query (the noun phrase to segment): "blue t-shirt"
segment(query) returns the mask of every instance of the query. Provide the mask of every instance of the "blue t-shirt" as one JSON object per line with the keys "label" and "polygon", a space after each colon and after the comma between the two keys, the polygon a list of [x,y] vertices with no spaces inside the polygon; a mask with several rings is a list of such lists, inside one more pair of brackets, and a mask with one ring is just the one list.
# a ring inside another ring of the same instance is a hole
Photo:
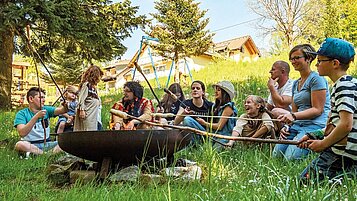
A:
{"label": "blue t-shirt", "polygon": [[[39,118],[31,130],[26,136],[21,138],[21,140],[32,142],[35,141],[43,140],[44,138],[44,130],[40,119]],[[27,124],[32,118],[35,114],[29,108],[25,108],[17,112],[17,113],[14,120],[14,125],[15,129],[19,124]],[[43,109],[47,111],[45,116],[44,118],[46,130],[46,134],[49,138],[50,131],[49,120],[50,117],[54,117],[55,115],[54,116],[55,107],[49,106],[44,106]]]}
{"label": "blue t-shirt", "polygon": [[328,116],[330,109],[330,96],[328,88],[328,83],[324,77],[319,76],[316,72],[312,71],[303,85],[298,92],[298,82],[301,81],[301,78],[295,81],[294,80],[292,93],[293,95],[293,100],[297,108],[298,112],[306,110],[312,107],[311,96],[312,91],[322,90],[326,90],[326,101],[324,105],[324,110],[322,114],[308,121],[304,120],[305,121],[298,121],[300,120],[295,121],[293,125],[296,124],[300,126],[304,127],[312,125],[317,125],[322,127],[325,127]]}

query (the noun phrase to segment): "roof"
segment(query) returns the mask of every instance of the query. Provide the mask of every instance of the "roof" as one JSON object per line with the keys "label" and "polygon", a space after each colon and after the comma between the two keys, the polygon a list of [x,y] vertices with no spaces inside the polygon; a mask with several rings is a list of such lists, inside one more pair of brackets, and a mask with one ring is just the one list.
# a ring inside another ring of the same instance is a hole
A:
{"label": "roof", "polygon": [[232,50],[241,49],[244,44],[248,42],[249,43],[251,43],[251,45],[255,52],[257,52],[257,54],[260,54],[259,50],[256,46],[254,42],[251,37],[252,36],[247,35],[247,36],[240,37],[221,42],[215,43],[214,48],[215,51],[226,50]]}
{"label": "roof", "polygon": [[14,62],[16,61],[12,62],[12,66],[17,66],[26,67],[31,66],[29,62]]}
{"label": "roof", "polygon": [[119,67],[123,67],[123,68],[127,66],[130,61],[131,60],[127,60],[127,59],[125,60],[120,60],[111,65],[108,66],[103,69],[108,70],[110,70],[108,69]]}

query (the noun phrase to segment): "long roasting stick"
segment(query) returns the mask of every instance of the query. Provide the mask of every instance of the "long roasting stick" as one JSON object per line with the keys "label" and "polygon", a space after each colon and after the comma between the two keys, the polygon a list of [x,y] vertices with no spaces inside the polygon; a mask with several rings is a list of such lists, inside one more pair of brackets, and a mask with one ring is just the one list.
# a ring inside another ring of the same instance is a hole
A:
{"label": "long roasting stick", "polygon": [[182,126],[167,125],[156,123],[145,121],[121,111],[113,109],[110,110],[111,113],[119,116],[124,119],[126,119],[130,118],[135,119],[141,122],[149,125],[162,127],[165,128],[171,128],[189,131],[203,136],[214,137],[222,139],[238,141],[247,141],[252,142],[267,143],[280,144],[284,144],[299,145],[298,141],[290,140],[269,139],[254,138],[248,137],[240,137],[228,136],[212,133],[207,132],[196,129],[190,127]]}

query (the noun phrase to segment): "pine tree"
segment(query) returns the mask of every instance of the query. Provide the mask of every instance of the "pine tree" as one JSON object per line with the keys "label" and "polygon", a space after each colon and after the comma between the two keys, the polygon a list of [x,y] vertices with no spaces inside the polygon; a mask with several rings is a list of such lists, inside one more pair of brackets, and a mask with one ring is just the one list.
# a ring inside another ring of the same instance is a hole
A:
{"label": "pine tree", "polygon": [[206,51],[211,46],[213,34],[210,34],[208,30],[204,30],[209,22],[209,18],[203,18],[208,10],[200,10],[199,3],[197,3],[192,0],[161,0],[155,2],[155,8],[158,13],[151,14],[159,24],[151,27],[151,35],[154,37],[159,39],[159,44],[153,48],[155,48],[161,56],[168,58],[173,59],[175,63],[175,80],[178,81],[178,64],[179,58],[200,55]]}
{"label": "pine tree", "polygon": [[119,3],[112,4],[109,0],[64,0],[58,1],[30,0],[6,0],[0,2],[0,108],[7,108],[10,106],[11,94],[12,72],[12,56],[15,51],[27,55],[31,55],[24,39],[27,27],[31,27],[31,38],[32,44],[45,61],[50,61],[54,50],[59,49],[75,55],[83,61],[100,60],[108,60],[121,55],[127,50],[121,42],[126,38],[131,36],[132,30],[146,24],[145,16],[135,16],[138,10],[138,6],[131,6],[130,0],[124,0]]}

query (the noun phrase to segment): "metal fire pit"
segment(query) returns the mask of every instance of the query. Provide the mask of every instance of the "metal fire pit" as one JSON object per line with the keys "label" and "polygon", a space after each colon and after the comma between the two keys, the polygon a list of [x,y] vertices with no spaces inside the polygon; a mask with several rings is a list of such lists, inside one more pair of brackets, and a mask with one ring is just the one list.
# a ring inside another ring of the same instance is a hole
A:
{"label": "metal fire pit", "polygon": [[119,163],[123,165],[135,164],[141,161],[151,159],[154,157],[170,157],[177,151],[188,145],[190,141],[190,134],[184,131],[178,130],[121,130],[119,131],[84,131],[61,133],[58,137],[59,146],[65,151],[81,158],[97,162],[103,162],[104,159],[108,159],[112,162]]}

